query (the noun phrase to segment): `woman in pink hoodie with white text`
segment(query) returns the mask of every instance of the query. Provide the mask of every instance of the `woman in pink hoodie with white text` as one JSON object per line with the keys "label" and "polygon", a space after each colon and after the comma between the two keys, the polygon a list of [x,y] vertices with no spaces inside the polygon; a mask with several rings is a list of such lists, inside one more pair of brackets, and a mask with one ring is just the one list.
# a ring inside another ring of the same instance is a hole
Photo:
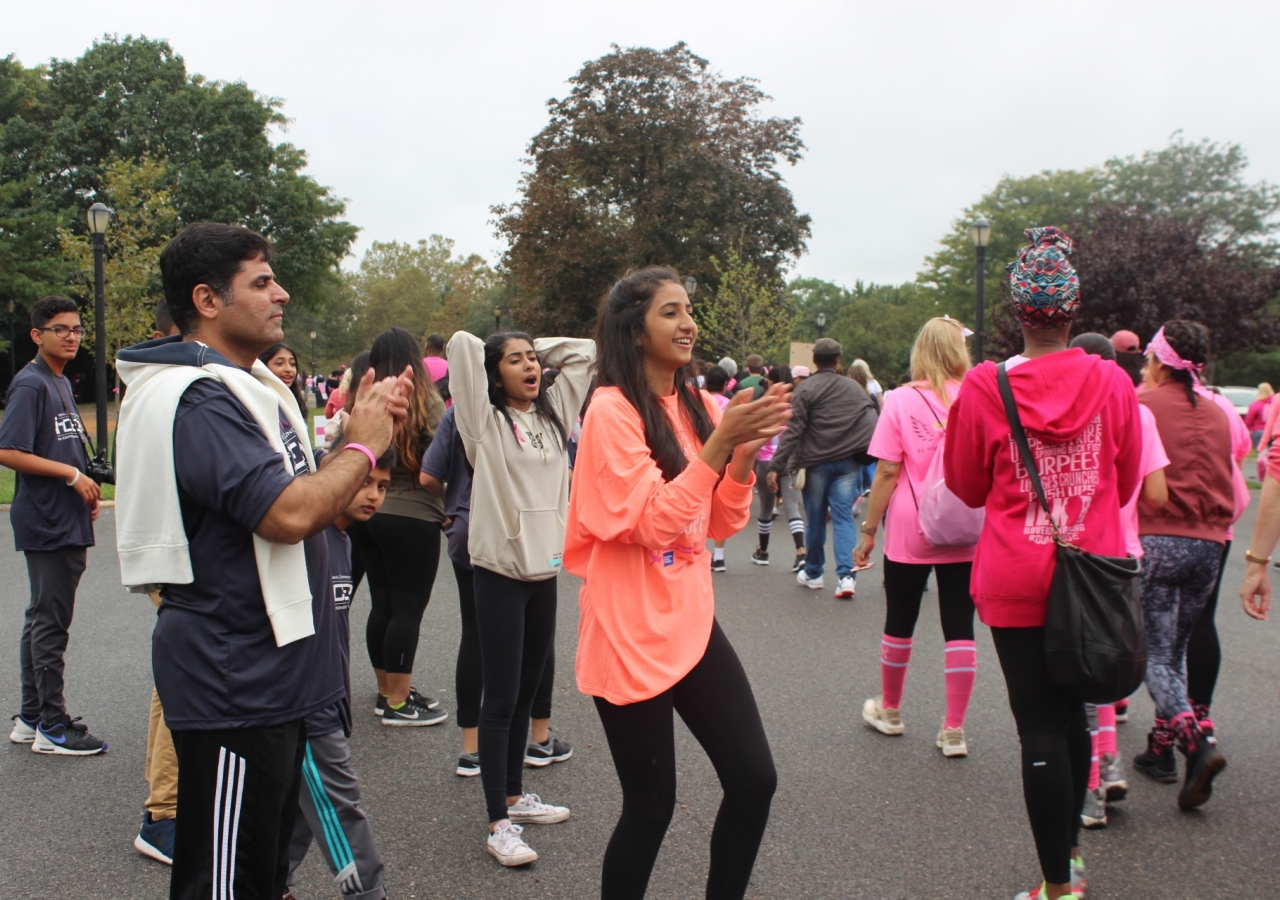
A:
{"label": "woman in pink hoodie with white text", "polygon": [[1071,240],[1053,226],[1026,230],[1031,243],[1009,267],[1012,311],[1022,327],[1025,350],[1005,363],[1010,385],[1040,473],[1053,520],[1044,512],[1023,468],[999,392],[996,365],[985,361],[969,372],[950,412],[945,445],[945,483],[966,505],[986,508],[986,519],[974,560],[971,590],[980,619],[990,627],[1021,741],[1024,796],[1044,879],[1040,887],[1020,894],[1014,900],[1050,900],[1083,895],[1084,868],[1078,847],[1080,815],[1090,769],[1091,745],[1083,703],[1052,686],[1043,649],[1047,598],[1055,564],[1055,533],[1084,550],[1115,557],[1126,553],[1119,508],[1138,488],[1141,445],[1139,414],[1131,382],[1117,366],[1068,345],[1071,326],[1080,305],[1080,284],[1069,259]]}

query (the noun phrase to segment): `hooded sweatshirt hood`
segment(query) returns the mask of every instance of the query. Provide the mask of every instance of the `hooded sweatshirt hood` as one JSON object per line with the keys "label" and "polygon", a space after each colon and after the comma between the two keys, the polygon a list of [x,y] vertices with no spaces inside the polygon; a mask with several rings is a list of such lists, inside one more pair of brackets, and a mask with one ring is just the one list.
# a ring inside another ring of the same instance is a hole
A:
{"label": "hooded sweatshirt hood", "polygon": [[[1023,425],[1029,435],[1051,444],[1063,444],[1075,439],[1098,414],[1109,400],[1109,386],[1113,384],[1117,368],[1115,364],[1076,347],[1026,361],[1008,370],[1010,385],[1016,398]],[[1002,410],[1003,402],[999,393],[996,363],[987,361],[975,368],[966,380],[965,387],[983,393]]]}
{"label": "hooded sweatshirt hood", "polygon": [[974,559],[970,588],[982,621],[992,627],[1036,627],[1044,624],[1048,592],[1055,565],[1055,535],[1089,552],[1110,556],[1126,554],[1119,509],[1138,487],[1142,440],[1136,397],[1130,380],[1116,364],[1074,348],[1023,361],[1008,370],[1009,382],[1045,491],[1049,512],[1041,505],[1023,465],[999,393],[996,364],[987,362],[970,371],[949,414],[945,442],[944,470],[947,487],[971,508],[985,507],[986,517]]}

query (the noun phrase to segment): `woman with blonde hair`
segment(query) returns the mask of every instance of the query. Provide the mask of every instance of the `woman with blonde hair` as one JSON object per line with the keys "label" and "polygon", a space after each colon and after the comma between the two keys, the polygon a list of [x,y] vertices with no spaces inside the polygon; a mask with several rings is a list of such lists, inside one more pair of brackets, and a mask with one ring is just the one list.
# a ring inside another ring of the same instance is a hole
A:
{"label": "woman with blonde hair", "polygon": [[1275,395],[1273,387],[1267,382],[1263,382],[1258,385],[1258,391],[1254,401],[1250,403],[1245,418],[1245,424],[1251,436],[1254,450],[1258,448],[1269,410]]}
{"label": "woman with blonde hair", "polygon": [[911,350],[911,382],[887,394],[868,453],[879,460],[859,544],[853,555],[856,566],[868,566],[881,519],[888,512],[884,558],[886,619],[881,648],[882,696],[865,701],[863,720],[885,735],[901,735],[905,729],[900,711],[905,678],[925,586],[931,570],[937,574],[940,618],[945,639],[946,714],[937,738],[937,747],[948,757],[968,755],[963,725],[975,678],[974,605],[969,588],[975,546],[934,547],[921,532],[919,502],[923,496],[928,471],[942,445],[949,408],[970,365],[965,339],[970,332],[955,320],[943,316],[924,323]]}

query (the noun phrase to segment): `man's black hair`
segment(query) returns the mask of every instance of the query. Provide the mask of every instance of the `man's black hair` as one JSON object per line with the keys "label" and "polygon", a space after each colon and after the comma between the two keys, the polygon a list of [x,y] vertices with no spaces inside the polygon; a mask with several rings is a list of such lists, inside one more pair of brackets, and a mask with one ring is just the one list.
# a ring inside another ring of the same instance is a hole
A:
{"label": "man's black hair", "polygon": [[154,321],[155,325],[154,330],[163,334],[168,334],[175,326],[172,315],[170,314],[168,304],[164,299],[160,299],[156,304],[154,311]]}
{"label": "man's black hair", "polygon": [[821,354],[813,353],[813,359],[815,366],[822,368],[827,368],[836,366],[840,360],[840,354]]}
{"label": "man's black hair", "polygon": [[262,235],[245,227],[211,223],[196,223],[187,226],[168,243],[159,258],[164,294],[172,319],[183,334],[189,334],[195,330],[199,318],[193,302],[193,290],[204,283],[226,301],[234,278],[244,262],[259,259],[269,262],[271,258],[271,245]]}
{"label": "man's black hair", "polygon": [[442,335],[438,333],[431,333],[425,340],[425,349],[428,354],[433,353],[439,355],[444,353],[445,349],[445,341]]}
{"label": "man's black hair", "polygon": [[31,316],[32,328],[44,328],[48,322],[58,315],[65,313],[79,313],[78,305],[72,300],[66,297],[57,295],[49,295],[38,300],[32,309]]}

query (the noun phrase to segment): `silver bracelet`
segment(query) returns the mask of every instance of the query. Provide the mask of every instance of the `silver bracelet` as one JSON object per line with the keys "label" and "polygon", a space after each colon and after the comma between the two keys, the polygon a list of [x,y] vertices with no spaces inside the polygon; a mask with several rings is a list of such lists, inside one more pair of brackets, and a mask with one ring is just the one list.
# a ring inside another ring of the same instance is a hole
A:
{"label": "silver bracelet", "polygon": [[65,483],[69,486],[73,486],[77,483],[81,476],[81,472],[77,469],[74,477],[69,481]]}

